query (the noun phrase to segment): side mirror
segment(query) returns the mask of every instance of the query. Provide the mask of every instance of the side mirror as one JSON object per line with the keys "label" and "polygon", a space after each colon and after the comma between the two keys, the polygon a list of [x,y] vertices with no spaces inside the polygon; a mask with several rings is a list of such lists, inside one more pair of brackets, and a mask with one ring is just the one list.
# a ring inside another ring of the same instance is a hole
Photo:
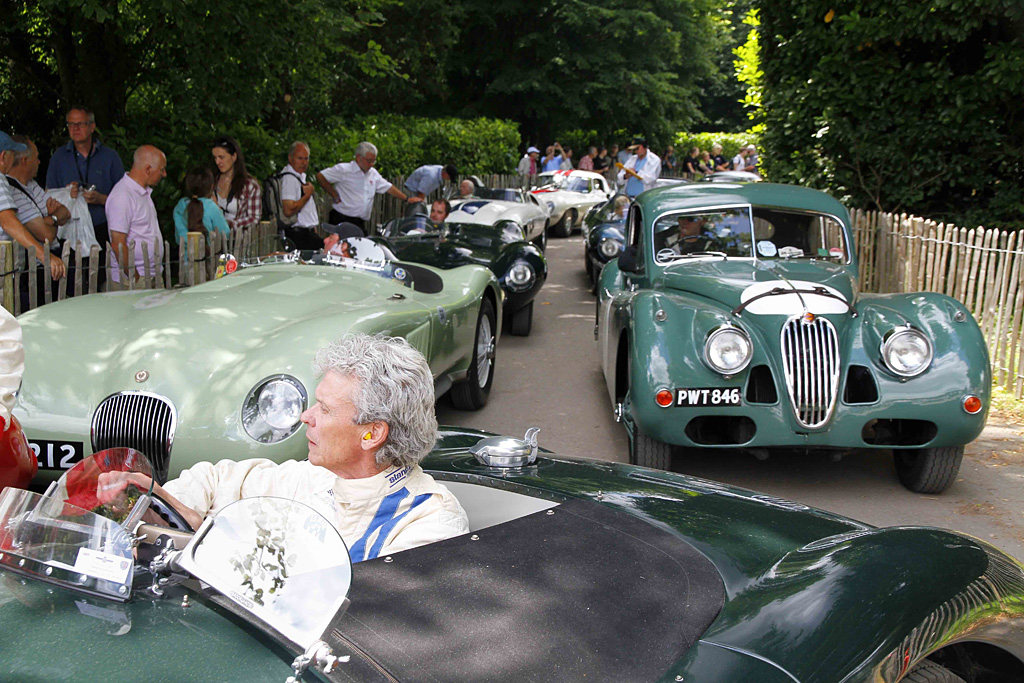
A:
{"label": "side mirror", "polygon": [[634,245],[630,245],[623,251],[618,260],[618,264],[620,271],[630,273],[638,273],[637,252],[637,247]]}

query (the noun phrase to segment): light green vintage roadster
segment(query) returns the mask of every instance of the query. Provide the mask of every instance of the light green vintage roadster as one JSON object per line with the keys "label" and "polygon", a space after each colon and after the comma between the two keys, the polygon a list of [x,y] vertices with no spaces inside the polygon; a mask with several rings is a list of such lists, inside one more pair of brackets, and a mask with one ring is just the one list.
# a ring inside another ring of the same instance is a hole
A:
{"label": "light green vintage roadster", "polygon": [[317,349],[347,332],[381,333],[406,338],[428,358],[439,395],[448,391],[456,408],[477,409],[485,405],[493,378],[496,340],[500,332],[502,290],[489,270],[473,264],[445,270],[395,261],[386,249],[365,239],[351,251],[357,259],[294,252],[244,263],[233,274],[187,289],[96,294],[51,304],[21,315],[27,361],[17,414],[39,463],[38,484],[45,484],[89,454],[113,445],[133,447],[149,455],[160,478],[174,475],[195,463],[189,454],[206,453],[206,457],[239,459],[262,456],[276,461],[307,456],[299,416],[309,403],[316,381],[311,361]]}

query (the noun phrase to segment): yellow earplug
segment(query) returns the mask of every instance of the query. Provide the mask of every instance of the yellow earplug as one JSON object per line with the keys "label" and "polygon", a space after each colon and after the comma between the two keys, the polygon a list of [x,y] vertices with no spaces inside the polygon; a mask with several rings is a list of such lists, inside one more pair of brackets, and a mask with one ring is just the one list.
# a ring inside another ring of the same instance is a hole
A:
{"label": "yellow earplug", "polygon": [[363,440],[371,440],[372,438],[372,432],[366,432],[363,437]]}

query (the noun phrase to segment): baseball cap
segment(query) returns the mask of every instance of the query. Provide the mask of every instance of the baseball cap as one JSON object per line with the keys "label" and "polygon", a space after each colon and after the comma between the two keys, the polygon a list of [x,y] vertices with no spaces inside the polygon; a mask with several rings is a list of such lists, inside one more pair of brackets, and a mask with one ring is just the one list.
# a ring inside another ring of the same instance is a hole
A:
{"label": "baseball cap", "polygon": [[632,149],[640,145],[647,147],[647,142],[645,138],[641,136],[637,136],[632,139],[631,144],[629,148]]}
{"label": "baseball cap", "polygon": [[537,147],[531,146],[527,148],[527,154],[533,153],[537,153],[540,154],[540,150]]}
{"label": "baseball cap", "polygon": [[12,151],[23,152],[28,150],[27,145],[20,143],[14,142],[12,138],[7,133],[0,131],[0,152],[5,151]]}

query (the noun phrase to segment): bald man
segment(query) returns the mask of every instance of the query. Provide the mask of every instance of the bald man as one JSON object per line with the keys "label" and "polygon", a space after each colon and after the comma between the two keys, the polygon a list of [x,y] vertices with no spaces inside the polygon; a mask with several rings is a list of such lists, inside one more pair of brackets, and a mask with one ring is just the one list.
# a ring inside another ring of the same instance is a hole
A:
{"label": "bald man", "polygon": [[[106,201],[105,209],[111,240],[111,279],[115,282],[121,282],[121,275],[128,272],[128,248],[134,246],[135,277],[159,275],[162,252],[162,240],[156,210],[151,197],[152,190],[166,175],[166,157],[158,148],[145,144],[135,151],[131,170],[114,186]],[[150,266],[147,274],[143,250],[145,243]]]}

